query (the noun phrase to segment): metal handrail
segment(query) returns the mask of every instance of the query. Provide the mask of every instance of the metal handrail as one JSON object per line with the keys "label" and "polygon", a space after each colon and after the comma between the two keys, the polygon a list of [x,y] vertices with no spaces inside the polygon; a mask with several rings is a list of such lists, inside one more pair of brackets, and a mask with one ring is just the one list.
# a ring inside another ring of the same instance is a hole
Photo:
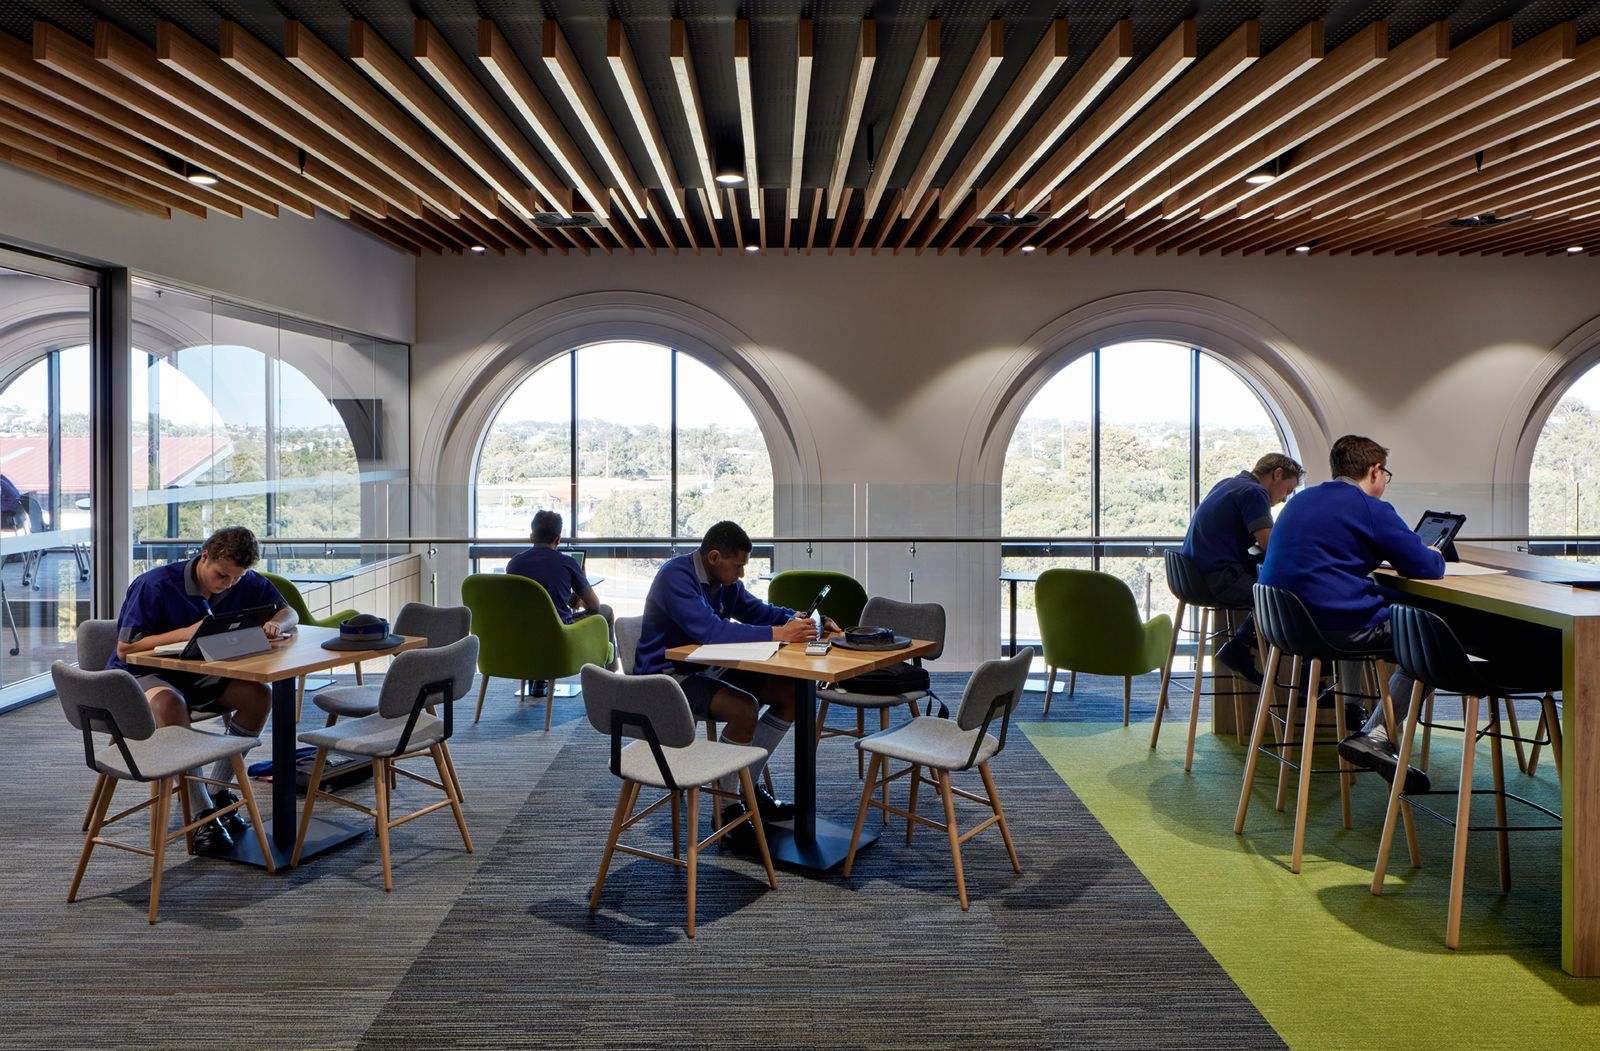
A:
{"label": "metal handrail", "polygon": [[[753,543],[764,546],[776,544],[887,544],[973,543],[1047,547],[1070,545],[1093,545],[1146,546],[1158,544],[1182,544],[1184,536],[1032,536],[958,535],[915,535],[885,534],[866,536],[797,535],[778,537],[751,537]],[[435,536],[375,537],[298,537],[258,536],[259,542],[276,546],[429,545],[462,545],[485,546],[527,545],[527,536],[497,537],[439,537]],[[700,544],[700,536],[656,536],[648,537],[584,537],[563,539],[564,544],[574,546],[684,546]],[[1600,543],[1600,535],[1517,535],[1463,535],[1456,538],[1458,543],[1522,543],[1545,544]],[[199,546],[205,538],[141,537],[136,543],[154,545]]]}

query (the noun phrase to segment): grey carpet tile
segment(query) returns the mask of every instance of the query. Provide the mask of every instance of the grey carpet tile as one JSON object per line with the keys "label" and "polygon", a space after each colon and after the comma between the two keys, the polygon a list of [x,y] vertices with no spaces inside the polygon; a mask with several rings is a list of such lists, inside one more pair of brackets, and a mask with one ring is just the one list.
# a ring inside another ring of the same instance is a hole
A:
{"label": "grey carpet tile", "polygon": [[[587,727],[579,699],[558,701],[553,733],[543,732],[543,704],[514,698],[511,683],[494,683],[481,725],[461,719],[453,746],[477,853],[466,856],[447,812],[395,831],[395,894],[384,895],[374,840],[369,837],[277,877],[222,862],[174,857],[163,880],[161,924],[145,925],[149,862],[132,855],[97,850],[77,904],[63,900],[82,838],[77,831],[93,780],[54,701],[1,716],[0,792],[0,931],[0,1047],[710,1046],[821,1047],[1278,1046],[1277,1037],[1019,732],[995,767],[1025,871],[1013,874],[998,835],[987,831],[965,846],[971,912],[958,910],[945,838],[924,828],[907,848],[902,823],[860,857],[852,880],[779,871],[779,890],[769,891],[759,865],[712,847],[701,868],[698,939],[684,938],[683,876],[654,862],[618,856],[596,919],[585,904],[616,797],[603,739]],[[848,821],[860,792],[849,742],[831,739],[822,746],[820,795],[832,817]],[[1082,678],[1076,698],[1056,698],[1050,720],[1121,718],[1120,681]],[[634,831],[643,845],[670,850],[666,809]],[[1135,682],[1135,718],[1153,708],[1155,677]],[[953,708],[965,676],[939,674],[935,686]],[[783,795],[793,755],[787,743],[773,765]],[[1038,719],[1041,694],[1027,695],[1018,718]],[[406,804],[430,801],[420,786],[402,784]],[[304,726],[321,725],[322,713],[307,705]],[[976,805],[960,803],[961,821],[977,819]]]}

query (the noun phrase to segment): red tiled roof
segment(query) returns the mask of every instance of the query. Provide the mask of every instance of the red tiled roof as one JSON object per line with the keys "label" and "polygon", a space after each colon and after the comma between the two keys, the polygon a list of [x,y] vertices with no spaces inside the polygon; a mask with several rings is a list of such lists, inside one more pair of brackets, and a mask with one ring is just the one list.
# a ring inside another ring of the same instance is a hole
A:
{"label": "red tiled roof", "polygon": [[[23,492],[49,490],[48,445],[45,435],[0,435],[0,470]],[[233,446],[226,438],[218,441],[208,436],[163,436],[160,447],[162,486],[169,485],[230,454]],[[88,492],[91,487],[92,463],[90,438],[86,436],[62,436],[61,489],[67,492]],[[143,436],[133,439],[132,460],[136,466],[147,463],[147,441]],[[145,489],[149,472],[137,468],[133,471],[134,489]]]}

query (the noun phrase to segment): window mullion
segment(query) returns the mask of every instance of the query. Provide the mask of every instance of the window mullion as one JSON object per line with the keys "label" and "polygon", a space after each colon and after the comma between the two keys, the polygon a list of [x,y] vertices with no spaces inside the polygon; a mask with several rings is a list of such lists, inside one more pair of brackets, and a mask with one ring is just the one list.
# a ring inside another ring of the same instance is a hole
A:
{"label": "window mullion", "polygon": [[576,539],[578,535],[579,493],[579,466],[578,373],[577,350],[568,351],[569,359],[569,394],[570,484],[570,513],[569,536]]}

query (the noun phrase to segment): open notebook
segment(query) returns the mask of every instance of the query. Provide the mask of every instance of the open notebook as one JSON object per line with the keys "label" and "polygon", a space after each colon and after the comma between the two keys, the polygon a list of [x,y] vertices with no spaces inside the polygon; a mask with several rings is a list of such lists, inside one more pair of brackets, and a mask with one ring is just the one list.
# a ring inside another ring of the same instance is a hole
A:
{"label": "open notebook", "polygon": [[703,645],[694,650],[693,657],[698,660],[733,661],[764,661],[770,659],[777,651],[780,645],[775,641],[758,641],[754,642]]}

